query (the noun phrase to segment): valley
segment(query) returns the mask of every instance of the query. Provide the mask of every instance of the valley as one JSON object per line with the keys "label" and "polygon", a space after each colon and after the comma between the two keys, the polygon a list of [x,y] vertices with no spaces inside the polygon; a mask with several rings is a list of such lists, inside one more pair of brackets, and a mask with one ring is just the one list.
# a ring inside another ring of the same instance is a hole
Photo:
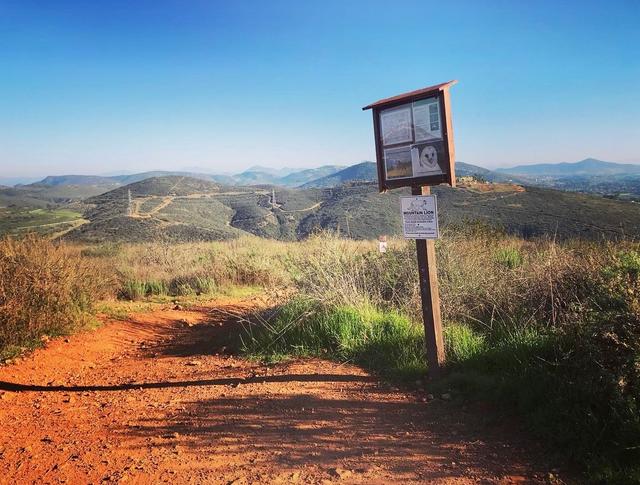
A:
{"label": "valley", "polygon": [[[0,231],[4,234],[18,234],[33,231],[51,235],[58,232],[67,239],[84,242],[140,242],[156,240],[179,242],[225,240],[249,234],[261,237],[289,241],[305,238],[318,231],[332,231],[354,239],[371,239],[383,235],[397,235],[401,232],[398,197],[410,192],[401,190],[379,195],[376,184],[361,182],[330,188],[306,188],[296,189],[271,186],[227,186],[188,177],[167,176],[148,179],[52,209],[4,208]],[[634,202],[618,201],[584,194],[510,184],[463,183],[457,188],[435,187],[433,191],[438,197],[440,222],[444,228],[481,223],[524,237],[552,236],[560,238],[611,239],[640,236],[640,212]],[[276,205],[272,205],[272,193],[276,194]]]}

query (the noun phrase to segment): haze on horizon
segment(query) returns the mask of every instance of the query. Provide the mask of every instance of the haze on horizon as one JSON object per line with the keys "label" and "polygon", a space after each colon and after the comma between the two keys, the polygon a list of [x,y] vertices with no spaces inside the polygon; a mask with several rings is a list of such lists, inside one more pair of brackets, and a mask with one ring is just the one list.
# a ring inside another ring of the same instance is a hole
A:
{"label": "haze on horizon", "polygon": [[374,158],[370,113],[359,108],[377,99],[454,78],[460,81],[452,90],[457,159],[491,168],[534,163],[575,161],[589,157],[625,163],[640,163],[640,56],[636,55],[640,39],[640,4],[634,1],[528,2],[415,2],[356,1],[298,2],[285,0],[273,2],[135,2],[0,2],[0,176],[38,176],[73,173],[94,174],[128,171],[200,169],[215,172],[239,172],[253,165],[276,167],[312,167],[327,164],[347,165]]}

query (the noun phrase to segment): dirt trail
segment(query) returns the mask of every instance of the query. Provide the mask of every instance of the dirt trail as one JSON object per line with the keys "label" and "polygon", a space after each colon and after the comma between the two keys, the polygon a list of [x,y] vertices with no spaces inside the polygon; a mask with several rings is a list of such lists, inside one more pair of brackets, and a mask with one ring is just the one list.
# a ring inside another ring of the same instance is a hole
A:
{"label": "dirt trail", "polygon": [[230,355],[224,346],[230,332],[239,332],[239,325],[227,312],[247,313],[257,302],[223,300],[188,311],[167,308],[113,322],[96,331],[57,340],[18,363],[0,368],[0,483],[175,483],[368,483],[542,483],[549,470],[538,466],[540,455],[504,425],[488,424],[476,414],[440,399],[423,403],[425,395],[390,389],[357,367],[310,359],[266,366]]}

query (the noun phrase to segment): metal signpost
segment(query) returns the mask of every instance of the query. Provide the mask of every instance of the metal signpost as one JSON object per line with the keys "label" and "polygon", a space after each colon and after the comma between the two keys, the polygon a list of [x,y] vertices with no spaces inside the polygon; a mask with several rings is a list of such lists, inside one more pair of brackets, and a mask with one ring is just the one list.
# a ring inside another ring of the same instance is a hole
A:
{"label": "metal signpost", "polygon": [[445,359],[440,310],[434,240],[439,236],[436,195],[430,195],[430,186],[444,184],[455,186],[455,160],[449,89],[457,80],[383,99],[363,108],[372,110],[376,151],[379,190],[383,192],[394,188],[411,187],[412,197],[401,197],[401,205],[404,237],[416,240],[416,244],[428,365],[430,374],[435,377],[439,374]]}

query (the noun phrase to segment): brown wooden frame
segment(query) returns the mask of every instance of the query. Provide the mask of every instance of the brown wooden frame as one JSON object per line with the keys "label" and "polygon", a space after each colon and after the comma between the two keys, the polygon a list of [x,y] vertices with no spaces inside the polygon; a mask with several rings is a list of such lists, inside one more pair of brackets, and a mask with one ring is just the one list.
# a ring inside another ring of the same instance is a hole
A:
{"label": "brown wooden frame", "polygon": [[[449,82],[414,91],[378,101],[363,108],[363,110],[372,109],[378,176],[378,183],[380,192],[395,188],[410,186],[415,187],[437,185],[445,183],[455,187],[456,180],[455,173],[455,151],[454,147],[449,88],[458,82],[454,80]],[[442,135],[448,169],[447,173],[440,175],[432,175],[417,177],[387,180],[385,167],[384,150],[380,128],[380,111],[400,105],[433,97],[437,97],[439,101],[441,119]]]}

